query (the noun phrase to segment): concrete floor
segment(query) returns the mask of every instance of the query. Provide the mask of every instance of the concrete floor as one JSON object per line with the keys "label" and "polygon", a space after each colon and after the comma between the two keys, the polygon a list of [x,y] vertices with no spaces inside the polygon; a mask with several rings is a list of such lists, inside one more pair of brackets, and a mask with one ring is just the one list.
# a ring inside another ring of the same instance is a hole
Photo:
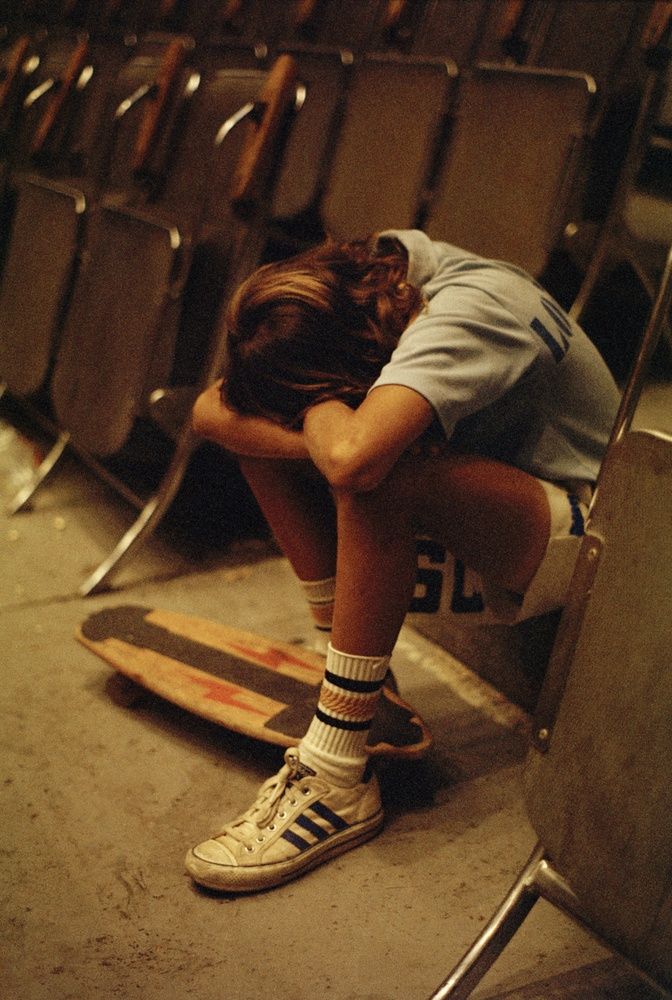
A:
{"label": "concrete floor", "polygon": [[[115,592],[85,599],[76,594],[81,580],[113,546],[131,518],[127,507],[70,458],[37,496],[30,512],[0,518],[0,628],[3,662],[0,788],[2,792],[2,904],[0,996],[25,1000],[131,997],[237,1000],[266,995],[285,1000],[411,1000],[428,996],[467,947],[510,885],[536,841],[525,814],[519,781],[526,745],[527,715],[410,626],[404,630],[394,660],[401,693],[419,709],[436,737],[428,759],[411,767],[387,766],[382,774],[388,821],[380,837],[280,889],[248,897],[218,896],[196,889],[181,868],[186,849],[250,803],[260,782],[279,767],[279,752],[211,725],[155,699],[133,709],[116,704],[110,668],[74,640],[75,629],[88,614],[105,607],[132,602],[199,614],[285,640],[310,641],[310,625],[289,567],[265,542],[240,542],[198,561],[176,553],[169,533],[161,531],[120,575]],[[541,902],[474,995],[480,997],[640,1000],[654,996],[625,966],[549,905]],[[34,450],[6,419],[0,423],[0,489],[5,501],[12,497],[34,464]]]}

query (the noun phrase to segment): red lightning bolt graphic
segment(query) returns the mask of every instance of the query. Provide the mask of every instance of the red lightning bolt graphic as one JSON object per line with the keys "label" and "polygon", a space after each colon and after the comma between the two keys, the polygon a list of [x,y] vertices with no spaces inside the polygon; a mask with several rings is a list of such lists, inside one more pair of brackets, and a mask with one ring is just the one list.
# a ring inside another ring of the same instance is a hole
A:
{"label": "red lightning bolt graphic", "polygon": [[291,653],[271,648],[263,652],[230,641],[229,645],[246,660],[258,663],[272,670],[278,670],[285,665],[295,666],[303,670],[315,673],[316,683],[322,676],[322,668],[314,666],[299,657],[294,657]]}
{"label": "red lightning bolt graphic", "polygon": [[205,698],[226,706],[239,709],[247,714],[252,713],[267,719],[273,712],[269,713],[268,709],[260,708],[250,704],[251,692],[225,683],[215,679],[202,678],[189,675],[190,683],[201,687]]}

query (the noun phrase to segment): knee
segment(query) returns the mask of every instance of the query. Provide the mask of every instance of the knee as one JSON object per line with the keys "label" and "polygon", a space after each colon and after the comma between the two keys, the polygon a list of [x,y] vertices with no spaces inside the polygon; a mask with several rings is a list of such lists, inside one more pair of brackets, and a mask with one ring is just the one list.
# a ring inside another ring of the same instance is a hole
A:
{"label": "knee", "polygon": [[388,532],[400,532],[413,529],[413,505],[409,503],[406,491],[402,489],[394,472],[373,489],[365,491],[333,490],[335,505],[342,523],[347,523],[348,519],[358,524],[364,523],[369,527]]}

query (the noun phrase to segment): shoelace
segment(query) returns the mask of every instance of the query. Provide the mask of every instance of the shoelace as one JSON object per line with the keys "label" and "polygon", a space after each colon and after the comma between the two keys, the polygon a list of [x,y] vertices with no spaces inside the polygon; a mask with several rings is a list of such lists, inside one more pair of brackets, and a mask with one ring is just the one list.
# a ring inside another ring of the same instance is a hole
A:
{"label": "shoelace", "polygon": [[[299,762],[297,756],[288,752],[285,757],[286,763],[278,773],[263,784],[255,802],[244,814],[225,826],[218,837],[229,836],[243,844],[249,843],[259,829],[272,829],[274,819],[278,813],[285,795],[292,790],[292,781],[296,777]],[[297,804],[290,799],[292,805]]]}

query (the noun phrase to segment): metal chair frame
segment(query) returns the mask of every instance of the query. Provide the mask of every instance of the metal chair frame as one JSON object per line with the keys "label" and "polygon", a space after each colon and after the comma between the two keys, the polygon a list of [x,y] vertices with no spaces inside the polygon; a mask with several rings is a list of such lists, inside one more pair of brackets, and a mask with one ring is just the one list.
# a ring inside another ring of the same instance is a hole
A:
{"label": "metal chair frame", "polygon": [[[538,899],[543,898],[575,920],[610,949],[623,957],[642,977],[658,989],[672,991],[672,981],[662,982],[633,958],[634,948],[628,948],[598,928],[582,902],[582,886],[571,884],[549,855],[540,839],[511,889],[479,936],[446,978],[431,996],[431,1000],[465,1000],[471,993],[520,927]],[[533,761],[532,753],[546,753],[552,739],[554,724],[559,712],[580,634],[584,610],[589,599],[600,553],[600,538],[590,536],[590,523],[570,590],[567,608],[563,616],[546,678],[538,704],[533,729],[533,746],[528,768]],[[663,277],[615,423],[603,469],[616,448],[621,448],[629,433],[635,411],[672,297],[672,248],[670,248]],[[672,438],[656,433],[653,438],[669,455],[672,450]],[[599,504],[601,474],[592,508]],[[534,771],[530,783],[536,779]]]}
{"label": "metal chair frame", "polygon": [[[650,135],[660,109],[665,85],[664,77],[671,64],[669,12],[667,26],[647,49],[647,33],[651,26],[647,24],[642,45],[646,52],[647,68],[635,121],[629,138],[628,147],[606,218],[602,225],[581,284],[570,309],[570,315],[580,323],[600,280],[610,263],[627,262],[632,268],[652,303],[655,299],[658,283],[664,267],[666,246],[662,245],[654,250],[630,231],[627,221],[628,206],[636,192],[636,182]],[[669,319],[664,319],[659,339],[670,340]],[[568,246],[571,250],[571,231],[568,235]]]}

